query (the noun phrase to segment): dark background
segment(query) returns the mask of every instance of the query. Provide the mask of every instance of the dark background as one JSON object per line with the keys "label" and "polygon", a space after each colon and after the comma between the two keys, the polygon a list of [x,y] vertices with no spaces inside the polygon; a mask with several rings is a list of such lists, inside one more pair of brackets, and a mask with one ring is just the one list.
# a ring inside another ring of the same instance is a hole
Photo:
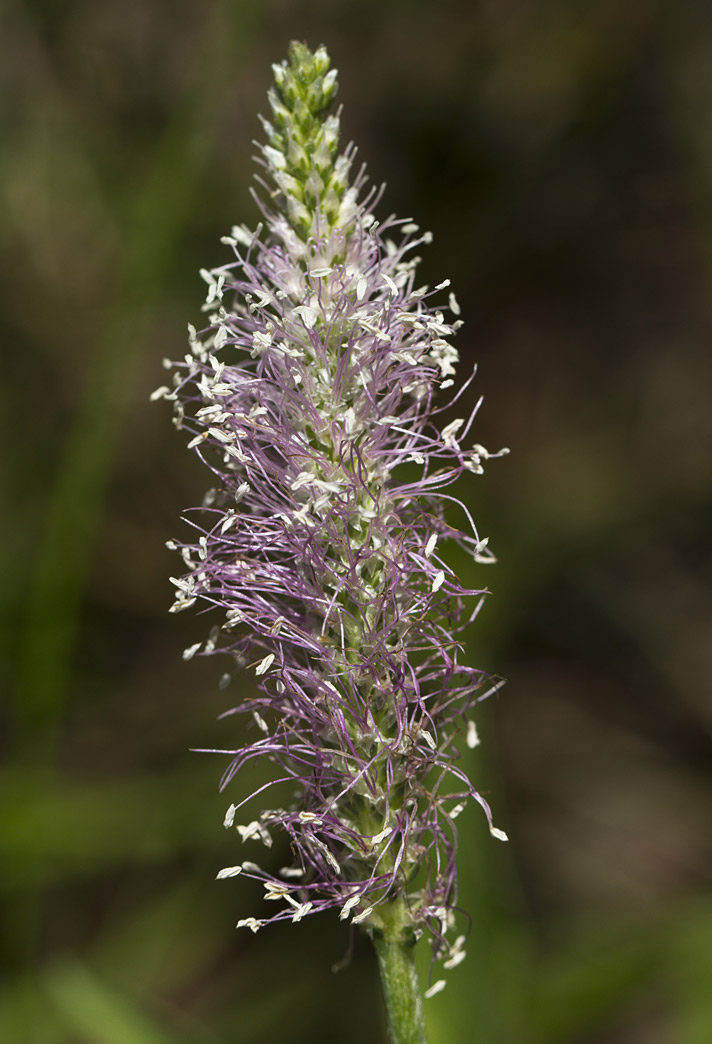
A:
{"label": "dark background", "polygon": [[388,182],[380,212],[412,217],[436,235],[421,264],[423,282],[452,278],[467,323],[458,336],[463,375],[478,360],[477,389],[487,397],[474,436],[490,448],[513,451],[460,490],[501,560],[489,572],[461,565],[494,592],[471,637],[471,661],[509,676],[509,685],[479,715],[482,744],[467,765],[512,840],[507,847],[490,840],[481,814],[462,816],[462,904],[473,915],[467,960],[426,1008],[433,1044],[708,1044],[712,1039],[712,902],[710,882],[712,595],[710,590],[712,245],[712,5],[692,0],[439,0],[139,2],[4,0],[0,40],[0,271],[2,318],[2,673],[0,825],[3,981],[0,1035],[9,1044],[292,1044],[382,1041],[379,987],[368,943],[357,938],[350,968],[332,975],[349,942],[345,926],[326,916],[250,935],[233,931],[237,917],[260,913],[259,891],[243,881],[214,882],[215,871],[244,857],[238,840],[220,827],[229,796],[216,793],[223,760],[188,748],[230,745],[236,725],[216,716],[240,699],[239,687],[218,691],[219,660],[181,661],[181,649],[204,636],[204,620],[167,614],[177,560],[163,547],[208,483],[162,404],[148,405],[148,394],[165,379],[160,359],[185,352],[187,321],[199,323],[204,286],[196,271],[228,260],[219,238],[235,222],[257,220],[248,192],[270,70],[293,37],[327,45],[340,72],[344,141],[354,138],[375,182]]}

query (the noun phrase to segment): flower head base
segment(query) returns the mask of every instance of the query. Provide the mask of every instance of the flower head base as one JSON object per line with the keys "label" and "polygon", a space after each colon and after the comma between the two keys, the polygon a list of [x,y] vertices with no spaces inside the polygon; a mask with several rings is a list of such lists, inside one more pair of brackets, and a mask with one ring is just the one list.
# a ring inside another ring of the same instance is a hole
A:
{"label": "flower head base", "polygon": [[[290,808],[269,808],[238,832],[270,846],[275,829],[288,835],[295,862],[274,875],[249,860],[220,872],[225,877],[241,873],[264,882],[265,899],[279,901],[276,914],[240,922],[249,928],[334,907],[342,918],[375,929],[392,899],[404,898],[409,933],[430,929],[437,953],[451,968],[461,959],[462,941],[448,942],[457,895],[455,819],[470,797],[483,807],[494,836],[489,808],[457,763],[459,743],[475,745],[477,733],[467,716],[499,683],[460,661],[460,636],[481,607],[486,591],[465,589],[440,554],[441,544],[454,541],[483,563],[494,560],[464,506],[444,491],[462,475],[479,474],[489,452],[467,442],[475,413],[440,427],[435,392],[452,385],[457,352],[449,340],[461,321],[449,322],[433,300],[446,286],[415,288],[413,250],[428,239],[411,223],[390,218],[380,227],[371,214],[375,192],[358,201],[365,177],[347,183],[354,149],[339,153],[339,118],[328,113],[337,85],[325,51],[292,44],[288,61],[276,68],[263,162],[275,186],[273,208],[261,204],[265,228],[236,227],[225,240],[234,250],[234,261],[202,274],[208,284],[209,327],[199,335],[190,329],[190,353],[175,368],[173,388],[157,392],[175,403],[177,426],[190,432],[189,444],[214,474],[214,487],[191,518],[196,540],[170,543],[181,552],[188,573],[177,579],[174,612],[200,602],[216,620],[207,642],[186,649],[185,656],[222,652],[255,675],[256,693],[233,710],[246,716],[253,733],[232,755],[223,786],[255,757],[272,762],[275,782],[291,782],[296,792]],[[468,532],[459,532],[445,519],[445,506],[462,509]],[[248,795],[230,806],[224,825],[230,827]],[[451,293],[450,312],[460,313]]]}

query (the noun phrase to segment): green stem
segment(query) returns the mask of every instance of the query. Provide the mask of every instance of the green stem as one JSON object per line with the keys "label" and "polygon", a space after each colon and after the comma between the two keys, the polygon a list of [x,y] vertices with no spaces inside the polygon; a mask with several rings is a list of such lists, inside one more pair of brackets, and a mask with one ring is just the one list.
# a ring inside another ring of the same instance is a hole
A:
{"label": "green stem", "polygon": [[423,1020],[421,996],[414,959],[414,938],[412,929],[407,926],[403,901],[397,900],[389,907],[387,917],[382,915],[380,928],[374,926],[373,941],[377,953],[388,1019],[389,1037],[391,1044],[427,1044]]}

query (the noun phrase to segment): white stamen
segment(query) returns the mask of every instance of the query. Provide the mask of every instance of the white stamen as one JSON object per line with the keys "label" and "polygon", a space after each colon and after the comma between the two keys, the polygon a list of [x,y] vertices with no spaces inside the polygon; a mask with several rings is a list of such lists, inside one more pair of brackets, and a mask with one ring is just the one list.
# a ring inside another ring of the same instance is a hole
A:
{"label": "white stamen", "polygon": [[213,346],[214,350],[218,350],[226,344],[230,335],[229,329],[223,325],[220,325],[213,339]]}
{"label": "white stamen", "polygon": [[420,735],[431,749],[434,750],[436,749],[436,743],[434,738],[430,732],[425,729],[421,729]]}
{"label": "white stamen", "polygon": [[263,733],[268,734],[269,732],[269,727],[265,721],[257,711],[252,711],[253,718],[258,727]]}
{"label": "white stamen", "polygon": [[216,876],[216,880],[231,878],[239,875],[242,871],[242,865],[238,865],[221,869]]}
{"label": "white stamen", "polygon": [[221,525],[220,530],[222,536],[237,522],[237,517],[232,509],[229,509],[227,514]]}
{"label": "white stamen", "polygon": [[269,331],[266,332],[256,331],[253,335],[253,350],[252,354],[256,355],[268,348],[269,348],[272,343],[272,333]]}
{"label": "white stamen", "polygon": [[251,232],[245,224],[237,226],[233,226],[231,230],[232,237],[240,244],[247,247],[251,246],[255,233]]}
{"label": "white stamen", "polygon": [[475,722],[471,720],[467,722],[467,735],[466,740],[468,748],[473,749],[477,747],[480,743],[480,739]]}
{"label": "white stamen", "polygon": [[344,904],[339,914],[339,919],[343,920],[347,919],[351,911],[360,901],[360,894],[357,893],[349,897]]}
{"label": "white stamen", "polygon": [[441,432],[443,440],[446,445],[453,445],[455,435],[464,423],[464,419],[460,418],[453,421],[446,426]]}
{"label": "white stamen", "polygon": [[294,308],[293,312],[300,317],[301,317],[307,329],[310,330],[315,326],[318,316],[318,312],[313,308],[307,305],[301,305]]}
{"label": "white stamen", "polygon": [[266,923],[262,920],[259,920],[252,917],[248,917],[237,922],[237,928],[246,927],[250,929],[254,934]]}
{"label": "white stamen", "polygon": [[242,841],[253,839],[258,839],[263,841],[269,848],[271,845],[271,838],[264,827],[260,822],[255,820],[246,825],[237,825],[236,828],[240,835]]}
{"label": "white stamen", "polygon": [[508,841],[508,835],[503,831],[494,827],[490,827],[490,834],[495,838],[502,841]]}
{"label": "white stamen", "polygon": [[236,437],[235,432],[229,432],[219,428],[212,427],[208,429],[208,434],[223,444],[228,444],[234,442]]}
{"label": "white stamen", "polygon": [[314,476],[312,473],[305,471],[301,471],[297,477],[291,485],[291,489],[295,491],[310,482],[314,480]]}
{"label": "white stamen", "polygon": [[379,844],[388,836],[393,833],[393,826],[386,826],[382,831],[375,835],[370,839],[370,843],[374,846]]}
{"label": "white stamen", "polygon": [[297,867],[282,867],[279,872],[284,877],[290,879],[298,879],[304,877],[304,870]]}
{"label": "white stamen", "polygon": [[332,867],[338,874],[341,874],[341,867],[336,859],[326,846],[321,846],[323,850],[325,856]]}
{"label": "white stamen", "polygon": [[445,579],[445,575],[444,571],[440,570],[435,576],[432,582],[431,588],[431,592],[434,593],[438,591],[442,586]]}
{"label": "white stamen", "polygon": [[449,970],[460,964],[465,958],[466,954],[463,947],[465,940],[465,935],[458,936],[451,948],[449,957],[444,963],[443,967]]}
{"label": "white stamen", "polygon": [[386,332],[378,328],[371,322],[365,319],[360,319],[359,324],[362,328],[376,337],[380,341],[386,343],[390,342],[391,338]]}
{"label": "white stamen", "polygon": [[312,901],[308,901],[298,906],[292,918],[292,923],[296,923],[302,919],[311,909],[313,905]]}
{"label": "white stamen", "polygon": [[446,985],[446,980],[440,979],[426,990],[423,995],[425,999],[429,999],[442,991]]}
{"label": "white stamen", "polygon": [[352,924],[358,924],[365,920],[373,911],[373,906],[369,906],[358,914],[352,918]]}
{"label": "white stamen", "polygon": [[259,676],[265,674],[269,669],[275,659],[275,655],[271,652],[259,663],[255,669],[255,674]]}
{"label": "white stamen", "polygon": [[169,577],[169,581],[175,585],[181,591],[188,592],[193,590],[194,586],[194,582],[192,577],[186,578],[181,578]]}

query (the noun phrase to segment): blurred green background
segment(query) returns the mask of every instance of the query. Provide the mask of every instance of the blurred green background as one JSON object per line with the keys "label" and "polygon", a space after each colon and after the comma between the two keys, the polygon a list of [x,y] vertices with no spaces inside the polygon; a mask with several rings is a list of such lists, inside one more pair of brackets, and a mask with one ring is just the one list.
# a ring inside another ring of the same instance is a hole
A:
{"label": "blurred green background", "polygon": [[238,840],[220,827],[230,795],[216,792],[224,760],[188,750],[234,743],[235,723],[215,718],[240,698],[239,685],[220,693],[218,660],[181,662],[181,649],[204,635],[204,620],[167,614],[176,562],[163,541],[181,532],[180,511],[200,500],[207,480],[172,427],[166,404],[148,405],[148,395],[162,380],[161,357],[184,354],[186,322],[199,322],[204,289],[196,269],[228,260],[219,238],[234,222],[257,220],[248,192],[270,70],[293,37],[327,45],[340,72],[344,133],[387,190],[380,212],[411,216],[436,236],[422,263],[423,282],[451,277],[467,323],[457,338],[464,365],[480,364],[475,394],[486,393],[476,440],[513,451],[461,491],[501,559],[488,573],[460,564],[494,592],[471,637],[471,659],[511,680],[479,715],[483,746],[469,755],[469,767],[512,842],[493,843],[475,810],[462,817],[461,902],[473,917],[467,960],[426,1008],[432,1044],[708,1044],[712,1039],[712,899],[710,879],[712,596],[710,587],[712,250],[712,8],[706,0],[428,0],[205,0],[4,0],[0,41],[0,290],[2,309],[2,671],[0,829],[3,976],[0,997],[0,1039],[8,1044],[311,1044],[383,1040],[377,978],[368,944],[356,938],[350,968],[332,974],[348,947],[347,929],[334,918],[312,918],[252,935],[234,931],[236,919],[259,911],[259,892],[246,881],[214,882],[215,871],[242,858]]}

